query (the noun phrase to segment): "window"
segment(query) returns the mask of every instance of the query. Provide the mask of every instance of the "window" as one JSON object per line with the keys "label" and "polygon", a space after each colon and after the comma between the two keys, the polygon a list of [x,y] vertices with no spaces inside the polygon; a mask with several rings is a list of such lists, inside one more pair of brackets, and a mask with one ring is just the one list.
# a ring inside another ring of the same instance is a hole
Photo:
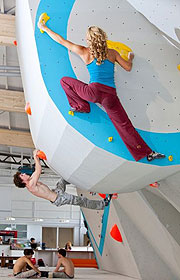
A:
{"label": "window", "polygon": [[0,224],[0,230],[10,230],[19,232],[17,234],[18,239],[19,238],[27,238],[27,225],[23,225],[9,224]]}

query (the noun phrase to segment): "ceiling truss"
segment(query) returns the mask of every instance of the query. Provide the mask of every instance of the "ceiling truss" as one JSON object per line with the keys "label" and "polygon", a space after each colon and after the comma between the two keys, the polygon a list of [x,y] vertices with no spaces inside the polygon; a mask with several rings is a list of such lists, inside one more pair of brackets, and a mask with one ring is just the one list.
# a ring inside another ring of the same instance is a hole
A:
{"label": "ceiling truss", "polygon": [[[15,164],[15,165],[24,166],[32,167],[33,166],[32,161],[32,156],[28,155],[22,155],[24,154],[20,155],[16,154],[4,153],[0,152],[0,163]],[[47,168],[48,168],[48,167],[44,161],[42,159],[41,162],[42,167]]]}

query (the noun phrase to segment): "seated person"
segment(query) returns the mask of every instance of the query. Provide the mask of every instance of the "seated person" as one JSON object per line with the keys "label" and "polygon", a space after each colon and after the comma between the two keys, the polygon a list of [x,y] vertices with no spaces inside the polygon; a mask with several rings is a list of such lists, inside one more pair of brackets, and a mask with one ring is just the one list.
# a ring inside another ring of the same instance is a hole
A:
{"label": "seated person", "polygon": [[11,244],[10,238],[8,238],[5,243],[9,245]]}
{"label": "seated person", "polygon": [[30,240],[31,248],[35,250],[37,247],[37,243],[35,242],[35,238],[31,238]]}
{"label": "seated person", "polygon": [[65,245],[65,250],[67,250],[67,251],[72,249],[72,244],[69,240]]}
{"label": "seated person", "polygon": [[91,241],[89,239],[87,242],[87,247],[91,247]]}
{"label": "seated person", "polygon": [[[74,278],[74,265],[72,261],[70,259],[66,258],[66,250],[62,249],[59,249],[58,252],[58,260],[57,265],[54,271],[53,273],[52,271],[52,278],[57,278],[70,279]],[[65,267],[59,271],[60,267],[61,266]],[[49,271],[49,279],[51,273]]]}
{"label": "seated person", "polygon": [[[40,277],[41,277],[41,273],[38,268],[37,268],[32,264],[31,259],[34,253],[32,249],[25,249],[24,252],[24,256],[19,258],[15,263],[13,269],[13,274],[15,277],[16,278],[29,278],[33,277],[34,278],[39,276]],[[31,270],[27,270],[27,265],[31,267],[32,268]]]}

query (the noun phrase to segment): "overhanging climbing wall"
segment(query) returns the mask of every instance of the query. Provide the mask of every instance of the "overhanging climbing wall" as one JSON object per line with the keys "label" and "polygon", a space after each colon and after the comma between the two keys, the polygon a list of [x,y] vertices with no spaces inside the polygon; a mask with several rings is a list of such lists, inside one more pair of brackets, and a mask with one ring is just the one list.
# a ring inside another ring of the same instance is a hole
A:
{"label": "overhanging climbing wall", "polygon": [[[94,0],[86,2],[86,13],[84,10],[83,0],[79,0],[74,3],[73,9],[70,15],[68,27],[68,39],[74,41],[84,43],[87,27],[93,25],[98,25],[107,31],[109,40],[122,42],[131,47],[135,54],[134,66],[132,72],[128,73],[120,67],[116,66],[116,84],[118,91],[118,95],[135,127],[146,131],[167,133],[180,131],[179,112],[180,105],[179,101],[180,73],[176,67],[180,62],[180,51],[174,47],[164,39],[158,29],[149,22],[126,1],[98,1],[95,6]],[[80,80],[84,80],[88,82],[89,77],[84,64],[78,57],[70,53],[71,64],[76,75]],[[145,3],[141,5],[139,0],[139,6],[147,7],[150,6],[156,10],[156,6],[154,2],[159,2],[156,0],[145,6]],[[180,8],[177,7],[174,20],[177,22]],[[164,143],[161,143],[161,149],[163,150]],[[99,15],[101,9],[103,16]],[[155,13],[161,14],[159,10]]]}
{"label": "overhanging climbing wall", "polygon": [[[62,1],[52,0],[18,0],[16,4],[17,36],[18,50],[26,101],[30,103],[32,114],[29,118],[31,132],[35,146],[45,152],[49,166],[67,180],[83,189],[83,193],[91,198],[100,199],[99,195],[90,196],[86,190],[104,193],[120,192],[118,199],[112,201],[110,206],[103,211],[82,210],[87,221],[89,234],[94,247],[98,263],[100,268],[144,280],[180,280],[180,251],[177,236],[170,227],[166,225],[167,218],[163,216],[163,211],[164,203],[160,200],[160,196],[179,209],[178,196],[178,185],[176,185],[176,194],[170,191],[165,182],[173,180],[180,168],[180,157],[179,148],[180,136],[179,132],[180,104],[179,90],[180,86],[180,73],[176,66],[180,63],[180,53],[175,35],[179,34],[179,27],[171,19],[171,34],[153,21],[149,21],[134,8],[128,1],[110,0],[66,0]],[[87,72],[81,60],[53,41],[46,34],[42,34],[37,27],[38,17],[45,12],[51,17],[46,25],[66,38],[80,44],[85,44],[85,35],[88,25],[97,25],[105,29],[111,41],[120,41],[133,49],[135,56],[133,70],[129,73],[116,66],[115,80],[119,97],[135,127],[153,150],[157,150],[166,154],[166,159],[150,163],[144,158],[139,162],[135,162],[117,133],[106,113],[96,104],[91,104],[91,114],[81,114],[75,113],[74,116],[68,114],[69,106],[65,95],[59,83],[60,77],[69,76],[88,82]],[[147,185],[163,179],[164,189],[160,190],[156,199],[152,200],[153,194],[149,195],[145,190],[134,192]],[[110,234],[112,227],[117,226],[123,242],[116,241]],[[174,216],[169,205],[169,220],[173,221]],[[166,1],[166,5],[171,7],[172,1]],[[108,137],[113,137],[113,141],[109,142]],[[174,231],[179,230],[177,223]],[[157,0],[156,4],[163,2]],[[171,37],[168,42],[167,36]],[[162,209],[157,208],[162,205]]]}
{"label": "overhanging climbing wall", "polygon": [[[30,102],[32,114],[29,118],[31,132],[35,146],[45,152],[49,166],[54,170],[72,183],[84,189],[107,193],[112,192],[127,192],[140,189],[149,182],[160,180],[174,173],[179,170],[180,156],[178,152],[178,144],[180,140],[179,127],[179,91],[180,81],[177,66],[180,52],[164,38],[157,28],[149,22],[126,1],[84,1],[80,0],[62,1],[49,0],[35,1],[28,1],[18,0],[17,5],[17,33],[19,57],[25,92],[26,101]],[[74,77],[88,81],[87,72],[80,59],[52,40],[46,34],[42,34],[37,27],[37,20],[44,11],[50,16],[48,26],[66,38],[85,45],[85,33],[88,25],[98,25],[106,30],[110,40],[124,43],[132,48],[135,54],[134,66],[132,72],[128,73],[118,66],[116,70],[116,82],[118,95],[134,125],[151,148],[166,154],[166,159],[153,161],[149,163],[145,158],[136,163],[125,146],[109,118],[105,112],[95,104],[91,104],[91,114],[76,113],[72,116],[68,114],[69,107],[67,99],[59,82],[60,78],[64,76]],[[113,141],[109,142],[108,137],[113,137]],[[169,162],[169,155],[173,160]]]}
{"label": "overhanging climbing wall", "polygon": [[179,43],[180,43],[180,37],[178,36],[180,29],[179,19],[180,3],[178,0],[169,1],[157,0],[153,0],[149,1],[147,0],[143,1],[129,0],[127,1],[132,5],[140,12],[153,24],[158,28],[165,34],[170,38],[171,38]]}
{"label": "overhanging climbing wall", "polygon": [[[88,225],[88,231],[96,256],[98,265],[102,269],[138,279],[149,280],[180,280],[180,240],[174,230],[178,232],[180,228],[179,224],[174,225],[175,229],[172,231],[173,219],[175,223],[180,215],[179,213],[175,214],[168,201],[164,201],[157,193],[154,198],[144,190],[128,194],[120,194],[117,199],[112,199],[110,207],[106,207],[104,211],[94,211],[82,208],[83,215]],[[123,241],[118,241],[112,237],[110,233],[115,224],[118,228]],[[167,221],[166,214],[171,223],[168,229],[165,221]],[[84,192],[83,194],[92,199],[90,194]],[[93,197],[99,200],[99,195]],[[163,208],[166,205],[167,210]]]}

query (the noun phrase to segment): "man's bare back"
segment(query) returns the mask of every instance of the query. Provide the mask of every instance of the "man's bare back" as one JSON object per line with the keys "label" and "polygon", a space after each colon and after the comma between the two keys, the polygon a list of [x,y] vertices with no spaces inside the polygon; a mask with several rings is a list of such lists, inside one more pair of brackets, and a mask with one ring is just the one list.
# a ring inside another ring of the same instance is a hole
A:
{"label": "man's bare back", "polygon": [[71,260],[72,259],[69,259],[65,257],[61,257],[58,261],[57,266],[59,265],[64,267],[65,268],[59,271],[61,271],[65,272],[68,276],[73,277],[74,275],[74,265]]}
{"label": "man's bare back", "polygon": [[[59,249],[58,252],[58,260],[57,265],[54,271],[54,274],[57,274],[58,277],[58,273],[63,273],[63,272],[68,276],[71,278],[75,277],[74,276],[74,265],[72,261],[70,259],[66,258],[66,250],[62,249]],[[62,269],[60,269],[61,266],[65,267]]]}
{"label": "man's bare back", "polygon": [[24,256],[20,258],[15,262],[15,264],[13,268],[13,273],[16,274],[23,271],[23,272],[26,271],[26,267],[28,262],[27,261],[28,259]]}

